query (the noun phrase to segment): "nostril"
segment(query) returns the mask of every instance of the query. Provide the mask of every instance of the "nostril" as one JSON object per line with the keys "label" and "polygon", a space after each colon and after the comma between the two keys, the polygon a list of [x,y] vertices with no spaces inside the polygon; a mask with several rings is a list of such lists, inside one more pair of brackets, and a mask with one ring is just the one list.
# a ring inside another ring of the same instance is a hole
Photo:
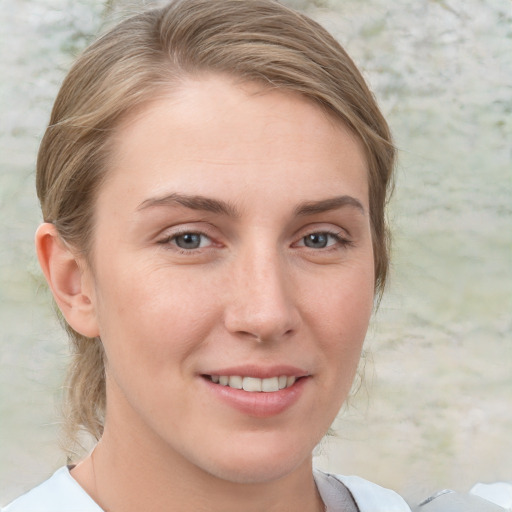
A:
{"label": "nostril", "polygon": [[249,332],[247,331],[241,331],[241,333],[244,337],[249,338],[259,343],[263,342],[263,337],[258,334]]}
{"label": "nostril", "polygon": [[269,342],[275,339],[283,338],[292,336],[296,331],[293,329],[288,329],[281,335],[275,333],[261,334],[254,333],[247,331],[239,331],[238,334],[242,337],[248,340],[255,341],[256,343],[260,343]]}
{"label": "nostril", "polygon": [[259,342],[276,341],[280,339],[291,337],[296,332],[300,324],[300,315],[298,310],[292,302],[284,304],[277,304],[269,298],[268,303],[258,303],[258,301],[243,301],[237,300],[228,305],[225,312],[224,323],[227,330],[241,340]]}

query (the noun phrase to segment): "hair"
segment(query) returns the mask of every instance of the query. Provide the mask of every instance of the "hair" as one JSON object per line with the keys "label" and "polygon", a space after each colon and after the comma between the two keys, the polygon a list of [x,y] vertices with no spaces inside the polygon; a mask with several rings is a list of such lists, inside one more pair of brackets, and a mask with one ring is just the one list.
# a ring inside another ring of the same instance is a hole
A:
{"label": "hair", "polygon": [[[243,81],[258,82],[271,88],[297,93],[320,106],[347,126],[362,142],[368,166],[369,198],[375,272],[375,295],[378,302],[383,290],[388,269],[389,237],[385,216],[385,207],[390,194],[395,152],[388,126],[362,76],[353,62],[337,41],[315,21],[273,0],[177,0],[166,6],[146,11],[124,20],[88,47],[75,63],[63,83],[54,105],[49,125],[42,140],[37,163],[37,191],[45,221],[53,223],[62,239],[85,257],[88,262],[93,241],[95,199],[107,173],[110,136],[125,116],[162,95],[184,78],[209,73],[227,75]],[[102,436],[106,403],[104,354],[100,338],[89,339],[75,331],[63,320],[70,337],[74,354],[68,375],[65,408],[66,433],[71,442],[76,442],[82,429],[98,439]]]}

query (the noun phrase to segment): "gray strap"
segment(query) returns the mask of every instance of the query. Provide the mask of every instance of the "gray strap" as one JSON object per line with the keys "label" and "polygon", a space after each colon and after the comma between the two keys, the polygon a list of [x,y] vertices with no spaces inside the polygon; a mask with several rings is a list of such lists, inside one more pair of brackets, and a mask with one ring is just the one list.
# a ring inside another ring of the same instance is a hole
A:
{"label": "gray strap", "polygon": [[430,497],[417,506],[412,508],[412,512],[504,512],[508,509],[504,508],[478,496],[467,493],[459,493],[449,490],[443,490]]}

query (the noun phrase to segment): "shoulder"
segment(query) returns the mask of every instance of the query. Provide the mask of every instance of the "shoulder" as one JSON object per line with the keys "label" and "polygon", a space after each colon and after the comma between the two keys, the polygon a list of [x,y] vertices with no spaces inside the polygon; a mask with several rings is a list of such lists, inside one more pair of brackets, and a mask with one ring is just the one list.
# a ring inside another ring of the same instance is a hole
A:
{"label": "shoulder", "polygon": [[477,484],[471,489],[469,493],[460,493],[452,490],[446,489],[435,494],[425,500],[412,510],[415,512],[443,512],[447,511],[454,512],[504,512],[512,510],[512,483],[498,482],[493,484]]}
{"label": "shoulder", "polygon": [[71,476],[67,467],[62,467],[53,474],[49,479],[18,498],[8,505],[0,510],[2,512],[103,512],[102,510]]}
{"label": "shoulder", "polygon": [[[315,480],[324,501],[329,501],[329,497],[335,495],[341,483],[351,492],[360,512],[411,512],[411,510],[403,498],[393,491],[382,487],[376,484],[356,476],[345,476],[329,474],[318,470],[314,471]],[[336,512],[334,508],[332,512]]]}

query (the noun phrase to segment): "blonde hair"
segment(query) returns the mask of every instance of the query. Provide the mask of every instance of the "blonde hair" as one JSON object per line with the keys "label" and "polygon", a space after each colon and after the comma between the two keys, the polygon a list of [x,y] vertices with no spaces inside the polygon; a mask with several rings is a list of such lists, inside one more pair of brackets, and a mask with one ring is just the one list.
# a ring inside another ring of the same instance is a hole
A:
{"label": "blonde hair", "polygon": [[[270,87],[297,92],[324,108],[346,125],[359,137],[365,150],[368,166],[370,214],[374,251],[376,298],[381,296],[388,269],[388,233],[384,212],[391,182],[395,153],[388,126],[358,69],[337,41],[322,27],[304,15],[271,0],[177,0],[164,7],[147,11],[123,21],[91,45],[77,60],[64,81],[56,100],[48,127],[41,143],[37,165],[37,191],[45,221],[54,223],[61,237],[88,258],[93,240],[95,198],[107,173],[110,135],[121,119],[134,109],[156,98],[184,77],[206,72],[228,74],[244,81],[257,81]],[[88,339],[66,325],[74,350],[74,357],[69,371],[65,412],[67,432],[71,441],[75,441],[82,428],[98,440],[102,434],[106,401],[104,355],[100,339]]]}

